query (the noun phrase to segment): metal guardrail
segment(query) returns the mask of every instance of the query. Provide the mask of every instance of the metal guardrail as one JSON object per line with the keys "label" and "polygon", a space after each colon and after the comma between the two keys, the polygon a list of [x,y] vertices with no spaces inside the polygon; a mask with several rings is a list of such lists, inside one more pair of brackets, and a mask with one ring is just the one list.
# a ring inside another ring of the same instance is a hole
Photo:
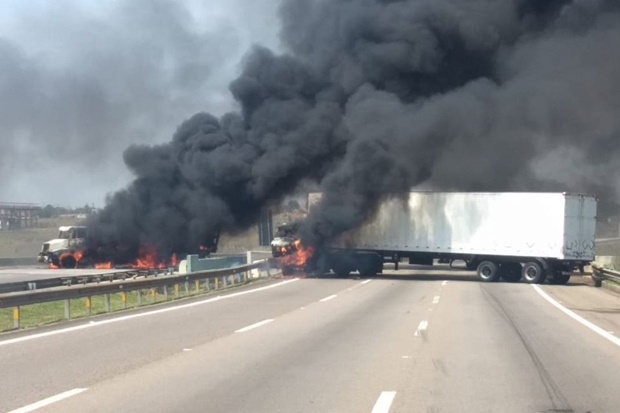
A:
{"label": "metal guardrail", "polygon": [[592,266],[592,278],[594,281],[596,287],[601,287],[604,280],[608,280],[613,281],[620,284],[620,272],[610,269],[604,267],[596,263],[592,263],[591,268]]}
{"label": "metal guardrail", "polygon": [[[112,277],[96,284],[80,284],[57,288],[0,294],[0,308],[14,308],[13,316],[15,329],[20,327],[20,307],[28,305],[59,301],[65,301],[65,319],[70,319],[70,299],[86,298],[86,305],[89,310],[92,296],[105,296],[106,313],[110,311],[110,294],[121,293],[124,303],[126,303],[126,293],[141,290],[163,288],[164,301],[168,300],[168,287],[173,285],[177,296],[179,292],[179,285],[185,285],[185,291],[189,293],[190,283],[194,282],[196,286],[202,281],[215,279],[214,289],[218,289],[220,285],[226,287],[247,282],[250,278],[248,272],[257,269],[266,272],[270,276],[270,266],[268,261],[264,260],[250,264],[231,268],[175,275],[139,278],[133,278],[129,280],[122,280]],[[207,281],[207,291],[211,289]]]}
{"label": "metal guardrail", "polygon": [[111,281],[122,281],[130,278],[135,279],[139,277],[147,277],[170,273],[170,270],[139,270],[117,271],[105,273],[86,274],[76,275],[67,275],[54,278],[39,279],[6,283],[0,283],[0,294],[16,292],[37,290],[64,286],[81,285]]}

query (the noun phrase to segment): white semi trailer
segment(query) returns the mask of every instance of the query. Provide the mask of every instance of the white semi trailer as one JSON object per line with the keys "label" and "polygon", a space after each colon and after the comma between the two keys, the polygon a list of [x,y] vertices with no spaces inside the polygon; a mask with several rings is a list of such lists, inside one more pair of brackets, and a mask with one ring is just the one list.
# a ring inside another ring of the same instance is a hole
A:
{"label": "white semi trailer", "polygon": [[[510,282],[542,283],[546,280],[556,284],[566,284],[574,267],[589,264],[594,258],[594,248],[597,199],[589,195],[565,193],[488,193],[454,192],[412,192],[390,198],[382,203],[374,215],[361,227],[343,234],[332,242],[324,252],[323,263],[339,276],[345,276],[355,270],[366,277],[381,273],[385,262],[399,263],[404,258],[412,264],[432,265],[435,260],[464,260],[468,269],[476,271],[480,280],[489,282],[501,279]],[[309,194],[309,210],[320,201],[321,194]]]}

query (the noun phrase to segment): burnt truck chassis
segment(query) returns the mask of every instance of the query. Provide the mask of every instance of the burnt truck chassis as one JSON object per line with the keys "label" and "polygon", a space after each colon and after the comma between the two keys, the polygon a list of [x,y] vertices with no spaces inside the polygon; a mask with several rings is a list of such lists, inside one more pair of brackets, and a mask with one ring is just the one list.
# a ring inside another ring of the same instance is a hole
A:
{"label": "burnt truck chassis", "polygon": [[[508,282],[518,282],[523,280],[528,283],[543,283],[547,281],[552,284],[567,284],[573,271],[577,267],[582,269],[591,262],[584,260],[562,260],[554,258],[483,255],[410,252],[383,250],[358,250],[330,248],[317,250],[310,260],[301,267],[290,266],[282,269],[284,273],[303,272],[316,275],[327,273],[331,271],[338,277],[346,277],[356,271],[363,277],[372,277],[382,273],[385,263],[393,263],[397,271],[400,263],[405,259],[410,264],[432,266],[436,260],[451,264],[455,261],[463,261],[467,270],[476,272],[479,279],[485,282],[492,282],[501,280]],[[282,249],[278,252],[274,251],[274,257],[287,255]],[[290,250],[289,255],[295,252]]]}

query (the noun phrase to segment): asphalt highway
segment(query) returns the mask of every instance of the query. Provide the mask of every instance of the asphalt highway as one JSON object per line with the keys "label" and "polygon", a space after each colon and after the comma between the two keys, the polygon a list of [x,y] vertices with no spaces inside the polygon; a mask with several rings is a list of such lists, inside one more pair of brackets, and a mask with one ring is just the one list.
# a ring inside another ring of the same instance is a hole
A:
{"label": "asphalt highway", "polygon": [[584,284],[577,278],[568,286],[536,286],[504,283],[480,284],[468,273],[439,267],[430,269],[411,269],[373,279],[290,279],[262,282],[218,296],[208,296],[147,309],[0,336],[0,412],[251,412],[557,412],[596,413],[620,411],[620,315],[620,297]]}

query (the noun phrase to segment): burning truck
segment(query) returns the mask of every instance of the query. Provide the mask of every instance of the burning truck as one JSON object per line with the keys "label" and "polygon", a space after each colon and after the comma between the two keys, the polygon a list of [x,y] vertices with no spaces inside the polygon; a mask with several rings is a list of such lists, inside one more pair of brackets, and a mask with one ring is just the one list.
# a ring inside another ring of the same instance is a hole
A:
{"label": "burning truck", "polygon": [[[409,192],[383,201],[372,216],[361,226],[339,235],[317,251],[303,246],[297,235],[299,224],[281,226],[272,244],[273,255],[285,274],[297,270],[320,272],[332,271],[338,276],[344,277],[355,271],[366,278],[381,273],[385,263],[394,264],[396,270],[401,260],[407,259],[409,264],[433,265],[435,261],[463,261],[468,270],[475,271],[481,281],[492,282],[501,279],[507,282],[515,282],[567,284],[574,268],[588,265],[594,258],[597,197],[576,193],[541,193]],[[321,200],[321,193],[309,194],[308,211]]]}
{"label": "burning truck", "polygon": [[147,245],[137,246],[124,246],[116,244],[101,244],[88,239],[88,226],[60,226],[58,237],[43,243],[42,248],[38,256],[38,261],[49,264],[50,268],[62,268],[66,269],[79,268],[111,269],[118,268],[145,269],[143,270],[171,268],[177,265],[177,256],[181,254],[198,254],[201,258],[217,251],[219,239],[219,234],[215,235],[208,240],[204,242],[193,251],[185,251],[171,254],[169,258],[163,258],[154,247]]}
{"label": "burning truck", "polygon": [[52,267],[75,268],[82,257],[86,239],[87,227],[83,226],[60,226],[59,233],[57,238],[44,242],[42,248],[38,256],[38,262],[47,263]]}

